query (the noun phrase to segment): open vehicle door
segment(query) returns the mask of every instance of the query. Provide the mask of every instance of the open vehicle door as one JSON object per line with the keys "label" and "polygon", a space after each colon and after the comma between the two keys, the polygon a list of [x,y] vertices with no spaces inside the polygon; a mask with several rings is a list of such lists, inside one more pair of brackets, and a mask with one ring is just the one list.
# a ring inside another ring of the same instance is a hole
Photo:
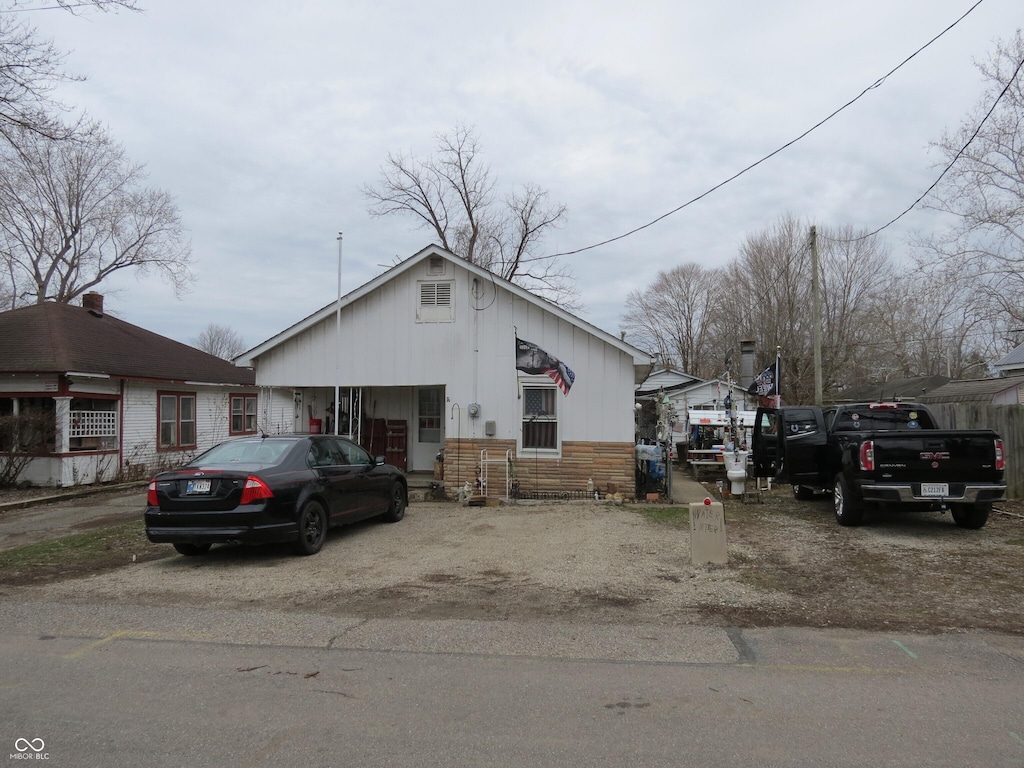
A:
{"label": "open vehicle door", "polygon": [[789,407],[780,409],[758,408],[753,438],[753,467],[757,477],[771,477],[781,482],[816,487],[823,487],[829,485],[828,479],[821,477],[821,469],[824,465],[823,451],[827,438],[822,411],[817,407]]}
{"label": "open vehicle door", "polygon": [[752,435],[752,466],[754,477],[778,478],[777,472],[783,463],[779,461],[780,447],[777,441],[779,410],[771,408],[759,407],[756,413]]}

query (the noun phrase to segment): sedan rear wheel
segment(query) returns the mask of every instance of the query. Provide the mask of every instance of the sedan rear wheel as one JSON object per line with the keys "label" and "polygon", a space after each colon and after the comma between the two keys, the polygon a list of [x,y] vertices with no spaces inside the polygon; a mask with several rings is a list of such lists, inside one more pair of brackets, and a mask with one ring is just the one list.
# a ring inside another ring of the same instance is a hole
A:
{"label": "sedan rear wheel", "polygon": [[207,543],[174,543],[173,546],[178,553],[185,556],[200,556],[205,554],[211,549],[211,544]]}
{"label": "sedan rear wheel", "polygon": [[298,522],[299,532],[299,537],[293,544],[293,549],[296,554],[306,556],[318,553],[321,549],[326,538],[327,528],[327,517],[323,505],[316,501],[309,501],[303,507],[300,513]]}
{"label": "sedan rear wheel", "polygon": [[390,493],[390,503],[386,512],[382,515],[382,519],[387,522],[394,523],[403,520],[407,504],[407,495],[406,490],[403,484],[399,482],[395,482],[392,487]]}

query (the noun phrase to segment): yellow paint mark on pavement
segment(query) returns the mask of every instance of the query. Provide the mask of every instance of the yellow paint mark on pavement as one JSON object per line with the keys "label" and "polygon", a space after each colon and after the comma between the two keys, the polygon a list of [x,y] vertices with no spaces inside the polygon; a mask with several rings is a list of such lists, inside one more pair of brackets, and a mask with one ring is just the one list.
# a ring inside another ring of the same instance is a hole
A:
{"label": "yellow paint mark on pavement", "polygon": [[93,642],[75,651],[63,655],[62,658],[68,660],[72,660],[80,657],[98,648],[115,640],[123,638],[150,637],[156,633],[143,631],[143,632],[124,630],[119,630],[103,638]]}

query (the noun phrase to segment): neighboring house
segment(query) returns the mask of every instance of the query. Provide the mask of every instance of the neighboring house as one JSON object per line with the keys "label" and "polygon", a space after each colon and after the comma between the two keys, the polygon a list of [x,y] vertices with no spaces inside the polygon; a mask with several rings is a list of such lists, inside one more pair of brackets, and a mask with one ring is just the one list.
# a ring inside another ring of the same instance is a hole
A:
{"label": "neighboring house", "polygon": [[[325,431],[349,436],[408,472],[436,472],[435,461],[443,456],[444,488],[452,497],[468,482],[475,491],[483,478],[488,496],[504,496],[513,486],[524,492],[560,493],[587,489],[589,479],[600,489],[632,494],[635,484],[634,385],[645,378],[653,362],[649,355],[525,290],[438,247],[432,245],[236,359],[237,364],[253,367],[261,394],[260,425],[272,431]],[[517,370],[518,337],[559,360],[576,376],[566,395],[551,376]]]}
{"label": "neighboring house", "polygon": [[[88,293],[80,306],[49,302],[0,313],[0,417],[34,414],[52,415],[53,433],[43,435],[34,457],[20,475],[20,481],[60,487],[115,480],[144,479],[159,469],[170,467],[232,435],[255,433],[258,402],[252,371],[105,314],[102,294]],[[16,453],[24,445],[13,445],[5,435],[0,451]]]}
{"label": "neighboring house", "polygon": [[1007,376],[1024,373],[1024,344],[1021,344],[995,363],[994,366],[1002,375]]}
{"label": "neighboring house", "polygon": [[635,395],[638,400],[642,398],[654,395],[661,391],[668,393],[676,391],[702,381],[698,377],[691,375],[671,366],[663,366],[654,369],[648,377],[636,387]]}
{"label": "neighboring house", "polygon": [[1013,405],[1024,404],[1024,374],[990,379],[951,381],[917,399],[924,403],[949,403],[968,402],[998,405]]}
{"label": "neighboring house", "polygon": [[[672,443],[685,444],[692,448],[704,448],[725,441],[724,425],[731,425],[734,419],[738,431],[745,436],[753,424],[753,413],[758,407],[756,396],[747,394],[746,388],[734,382],[715,379],[708,381],[698,381],[671,393],[669,397],[677,414],[677,419],[673,427]],[[726,410],[726,397],[731,394],[731,411]]]}
{"label": "neighboring house", "polygon": [[[706,381],[669,366],[654,369],[649,377],[636,388],[635,396],[637,403],[643,406],[638,427],[639,437],[648,440],[656,439],[656,403],[667,398],[675,418],[671,425],[671,442],[675,445],[690,443],[694,448],[713,432],[718,436],[713,442],[721,442],[724,425],[731,424],[734,416],[737,420],[737,427],[750,428],[753,422],[753,413],[757,407],[757,398],[746,393],[746,387],[735,381],[716,379]],[[741,365],[747,371],[748,383],[752,380],[753,346],[745,347],[741,356]],[[689,418],[692,411],[702,411],[698,418]],[[706,435],[693,430],[700,424]],[[731,394],[731,402],[727,404],[725,398]],[[731,411],[727,412],[727,405],[732,405]]]}
{"label": "neighboring house", "polygon": [[920,402],[924,397],[950,382],[950,377],[938,375],[902,378],[881,382],[867,383],[850,387],[836,393],[832,400],[838,403],[906,401],[911,402]]}

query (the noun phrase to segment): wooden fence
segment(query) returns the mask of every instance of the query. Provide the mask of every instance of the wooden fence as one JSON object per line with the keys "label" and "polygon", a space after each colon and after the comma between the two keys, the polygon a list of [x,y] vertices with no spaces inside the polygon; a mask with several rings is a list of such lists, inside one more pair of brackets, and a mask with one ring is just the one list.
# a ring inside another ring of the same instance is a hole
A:
{"label": "wooden fence", "polygon": [[950,429],[991,429],[998,433],[1002,439],[1006,461],[1005,479],[1007,484],[1007,498],[1024,499],[1024,408],[1020,405],[999,405],[968,403],[935,403],[928,406],[937,419],[940,426]]}

